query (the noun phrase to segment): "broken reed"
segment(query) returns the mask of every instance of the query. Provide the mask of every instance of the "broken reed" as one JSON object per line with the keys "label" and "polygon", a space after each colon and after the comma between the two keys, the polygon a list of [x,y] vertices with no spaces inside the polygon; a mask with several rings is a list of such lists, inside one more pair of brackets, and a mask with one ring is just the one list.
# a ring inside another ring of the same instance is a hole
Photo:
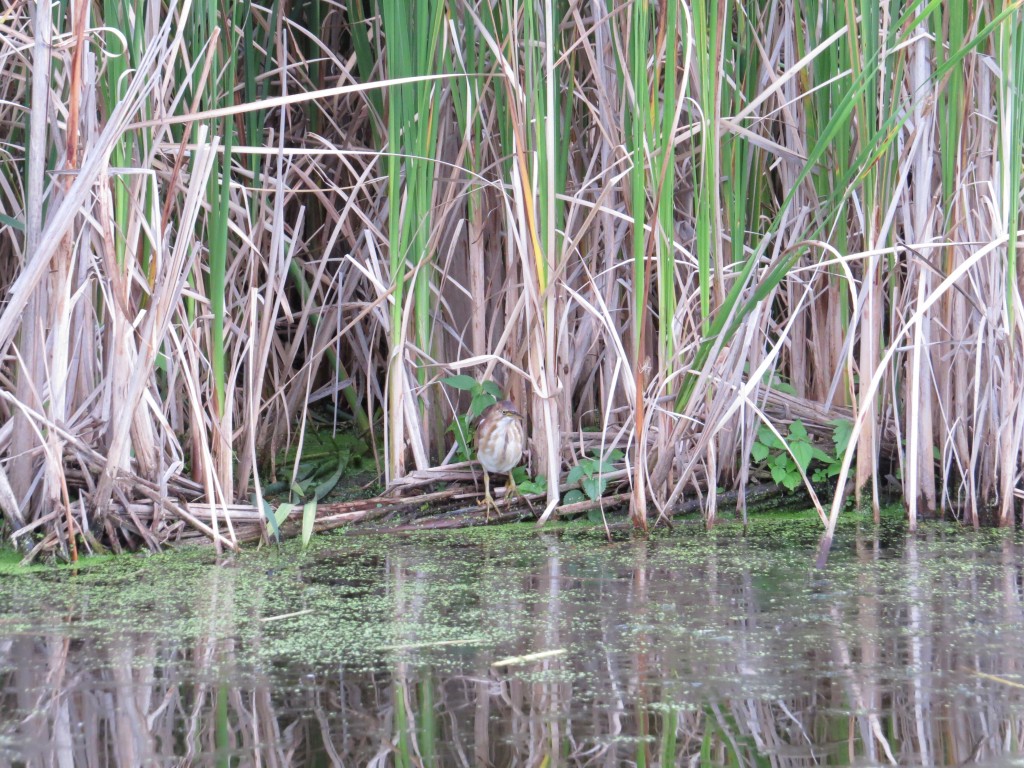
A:
{"label": "broken reed", "polygon": [[[3,467],[14,495],[4,511],[14,530],[64,509],[84,528],[97,510],[132,498],[133,477],[158,483],[189,474],[212,504],[259,498],[274,455],[303,439],[310,405],[326,401],[375,434],[389,481],[451,456],[450,418],[467,407],[439,382],[454,371],[500,381],[531,414],[533,472],[549,476],[545,520],[558,503],[565,469],[580,459],[580,429],[602,430],[596,454],[626,448],[637,526],[694,491],[708,494],[707,516],[714,520],[716,487],[745,488],[755,480],[750,453],[770,387],[857,419],[843,471],[877,508],[881,475],[899,476],[913,524],[920,512],[948,506],[972,522],[987,504],[1010,522],[1024,435],[1020,278],[1017,258],[1023,126],[1024,28],[1019,5],[648,2],[385,0],[291,4],[76,0],[11,5],[0,29],[0,127],[7,152],[0,194],[3,305]],[[88,467],[89,483],[66,485],[69,467]]]}

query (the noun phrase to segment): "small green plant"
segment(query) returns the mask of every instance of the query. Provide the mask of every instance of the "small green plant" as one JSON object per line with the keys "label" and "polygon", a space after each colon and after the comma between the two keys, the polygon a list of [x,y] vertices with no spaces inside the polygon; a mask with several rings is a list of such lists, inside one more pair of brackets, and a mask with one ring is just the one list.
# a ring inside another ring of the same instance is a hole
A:
{"label": "small green plant", "polygon": [[835,455],[829,455],[814,445],[805,425],[799,420],[795,420],[790,426],[785,443],[766,425],[760,426],[751,453],[753,460],[766,466],[775,482],[793,491],[802,481],[801,476],[805,474],[813,461],[818,463],[811,473],[812,482],[821,483],[839,474],[844,453],[847,447],[853,424],[848,420],[832,420]]}
{"label": "small green plant", "polygon": [[614,471],[614,462],[622,461],[624,454],[620,449],[614,449],[604,459],[593,457],[584,457],[570,471],[567,478],[567,484],[580,483],[581,488],[568,491],[562,499],[563,504],[570,504],[580,502],[588,498],[594,502],[602,497],[607,487],[607,482],[606,474]]}
{"label": "small green plant", "polygon": [[295,468],[294,475],[290,480],[283,480],[269,484],[263,489],[266,495],[287,493],[287,498],[274,510],[265,498],[263,502],[263,510],[276,539],[280,539],[279,527],[299,504],[303,505],[302,538],[304,547],[311,538],[318,503],[333,491],[347,470],[362,471],[372,465],[369,448],[364,440],[347,433],[335,433],[325,430],[306,432],[300,449],[297,444],[283,451],[278,458],[278,467]]}
{"label": "small green plant", "polygon": [[442,382],[458,390],[470,392],[472,397],[468,413],[457,414],[446,431],[453,433],[455,439],[460,460],[469,462],[473,457],[472,444],[475,432],[472,422],[487,408],[502,398],[502,389],[494,382],[489,380],[481,383],[466,374],[443,378]]}
{"label": "small green plant", "polygon": [[513,469],[512,476],[518,491],[522,494],[544,494],[547,490],[547,483],[545,475],[539,475],[531,479],[526,468],[522,466]]}
{"label": "small green plant", "polygon": [[835,419],[830,422],[833,428],[834,455],[829,457],[827,461],[823,461],[823,466],[816,468],[812,475],[812,480],[817,484],[839,475],[844,455],[848,447],[853,428],[853,422],[848,419]]}

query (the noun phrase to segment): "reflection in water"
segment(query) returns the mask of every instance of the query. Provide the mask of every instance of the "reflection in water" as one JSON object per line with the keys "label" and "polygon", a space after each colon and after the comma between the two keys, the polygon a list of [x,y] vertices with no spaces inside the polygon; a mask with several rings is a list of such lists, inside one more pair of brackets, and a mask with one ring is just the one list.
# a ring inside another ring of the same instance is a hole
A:
{"label": "reflection in water", "polygon": [[[1004,531],[969,534],[934,526],[913,539],[867,527],[845,531],[824,574],[811,571],[815,539],[783,541],[773,534],[679,533],[660,539],[607,544],[587,536],[481,532],[384,538],[332,537],[311,554],[257,552],[221,564],[179,556],[119,564],[65,577],[18,577],[0,582],[0,764],[71,766],[203,765],[588,766],[652,765],[1003,764],[1024,751],[1021,537]],[[542,651],[565,651],[503,667],[495,661]]]}

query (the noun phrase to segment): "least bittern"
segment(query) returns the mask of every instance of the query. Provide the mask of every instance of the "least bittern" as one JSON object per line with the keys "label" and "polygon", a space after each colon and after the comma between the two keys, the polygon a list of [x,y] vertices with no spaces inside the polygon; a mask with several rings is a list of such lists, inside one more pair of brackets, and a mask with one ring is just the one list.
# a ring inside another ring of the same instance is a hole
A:
{"label": "least bittern", "polygon": [[497,507],[490,493],[490,484],[489,473],[509,474],[508,483],[505,489],[517,492],[514,480],[509,473],[520,462],[525,446],[525,433],[522,415],[511,401],[505,400],[491,405],[481,414],[476,433],[477,456],[484,473],[485,496],[483,501],[486,511],[486,519],[489,523],[489,513],[492,507],[497,513]]}

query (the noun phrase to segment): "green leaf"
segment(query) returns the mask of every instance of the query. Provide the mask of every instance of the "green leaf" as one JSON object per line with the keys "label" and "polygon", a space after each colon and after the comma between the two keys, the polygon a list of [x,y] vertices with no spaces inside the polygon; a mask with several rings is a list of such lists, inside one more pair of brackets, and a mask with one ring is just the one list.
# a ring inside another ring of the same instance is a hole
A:
{"label": "green leaf", "polygon": [[837,419],[830,422],[834,425],[833,434],[833,439],[835,446],[837,456],[843,455],[846,451],[849,445],[849,440],[853,430],[853,421],[846,419]]}
{"label": "green leaf", "polygon": [[795,396],[797,395],[796,389],[790,384],[781,380],[776,377],[771,383],[770,386],[778,392]]}
{"label": "green leaf", "polygon": [[493,381],[487,380],[482,383],[481,388],[483,392],[492,396],[497,401],[502,399],[503,395],[501,388]]}
{"label": "green leaf", "polygon": [[772,478],[775,483],[781,484],[785,484],[785,479],[789,473],[788,469],[784,466],[772,466],[770,471]]}
{"label": "green leaf", "polygon": [[565,494],[562,499],[562,504],[565,505],[581,502],[587,500],[583,493],[583,492],[578,489],[572,489]]}
{"label": "green leaf", "polygon": [[315,456],[315,452],[307,452],[307,457],[298,465],[295,480],[304,486],[307,484],[306,481],[314,477],[318,471],[319,465],[316,461],[310,459],[311,456]]}
{"label": "green leaf", "polygon": [[805,426],[799,419],[790,424],[789,433],[790,438],[798,440],[810,440]]}
{"label": "green leaf", "polygon": [[270,504],[263,498],[261,507],[264,514],[274,535],[276,541],[280,544],[280,533],[278,523]]}
{"label": "green leaf", "polygon": [[[571,485],[577,483],[583,477],[585,470],[582,463],[573,467],[570,471],[567,478],[567,484]],[[587,472],[585,473],[589,475],[591,473]]]}
{"label": "green leaf", "polygon": [[325,480],[316,486],[314,494],[317,501],[321,500],[329,494],[335,487],[342,476],[347,465],[347,456],[339,458],[334,472]]}
{"label": "green leaf", "polygon": [[589,523],[602,523],[604,518],[603,516],[603,512],[600,507],[593,507],[587,511],[586,515]]}
{"label": "green leaf", "polygon": [[830,456],[820,449],[816,447],[812,447],[813,458],[818,461],[828,464],[834,463],[838,460],[834,457]]}
{"label": "green leaf", "polygon": [[590,477],[582,481],[581,486],[586,495],[592,500],[596,501],[601,498],[608,483],[604,478]]}
{"label": "green leaf", "polygon": [[479,393],[473,396],[470,407],[471,416],[476,417],[483,413],[484,410],[496,402],[495,398],[488,393]]}
{"label": "green leaf", "polygon": [[782,452],[775,455],[770,462],[773,467],[777,467],[788,471],[793,466],[793,462],[791,458],[787,453]]}
{"label": "green leaf", "polygon": [[789,490],[794,490],[801,484],[802,480],[801,476],[797,471],[792,471],[787,473],[781,483]]}
{"label": "green leaf", "polygon": [[278,525],[284,523],[288,516],[294,509],[296,505],[290,502],[285,502],[280,504],[274,514],[274,516]]}
{"label": "green leaf", "polygon": [[[521,482],[518,479],[516,482],[518,490],[522,493],[539,494],[546,492],[547,488],[546,476],[542,475],[538,475],[535,479],[531,480],[527,479]],[[524,475],[526,474],[525,468],[521,468]]]}
{"label": "green leaf", "polygon": [[447,431],[454,433],[459,455],[463,461],[468,461],[472,459],[472,453],[470,449],[471,431],[468,424],[468,420],[465,415],[459,414],[452,422]]}
{"label": "green leaf", "polygon": [[513,469],[511,473],[511,477],[518,487],[530,480],[528,472],[525,466],[518,466]]}
{"label": "green leaf", "polygon": [[274,495],[282,492],[289,488],[289,483],[284,481],[276,481],[263,487],[263,491],[264,495]]}
{"label": "green leaf", "polygon": [[799,467],[804,470],[808,467],[813,456],[813,448],[809,443],[801,441],[796,441],[791,443],[791,449],[794,456]]}
{"label": "green leaf", "polygon": [[768,447],[759,441],[755,441],[752,446],[751,455],[755,462],[762,462],[769,456],[770,450]]}
{"label": "green leaf", "polygon": [[312,534],[317,506],[316,499],[306,502],[303,507],[302,528],[302,541],[303,547],[307,546]]}
{"label": "green leaf", "polygon": [[620,449],[614,449],[609,453],[608,458],[609,461],[614,462],[622,461],[625,457],[624,452]]}
{"label": "green leaf", "polygon": [[771,429],[767,425],[763,425],[758,429],[757,438],[761,443],[770,448],[778,449],[783,448],[783,445],[779,439]]}
{"label": "green leaf", "polygon": [[24,232],[24,223],[19,220],[4,214],[0,214],[0,224],[8,226],[16,230],[17,231]]}
{"label": "green leaf", "polygon": [[340,449],[324,457],[318,466],[315,476],[316,480],[321,481],[325,480],[335,474],[339,466],[344,470],[348,466],[350,455],[348,449]]}
{"label": "green leaf", "polygon": [[467,375],[457,375],[455,376],[443,378],[442,382],[450,386],[455,389],[466,391],[473,391],[477,389],[478,385],[475,379]]}
{"label": "green leaf", "polygon": [[301,499],[305,497],[305,489],[302,484],[295,481],[291,482],[291,490],[294,495]]}

